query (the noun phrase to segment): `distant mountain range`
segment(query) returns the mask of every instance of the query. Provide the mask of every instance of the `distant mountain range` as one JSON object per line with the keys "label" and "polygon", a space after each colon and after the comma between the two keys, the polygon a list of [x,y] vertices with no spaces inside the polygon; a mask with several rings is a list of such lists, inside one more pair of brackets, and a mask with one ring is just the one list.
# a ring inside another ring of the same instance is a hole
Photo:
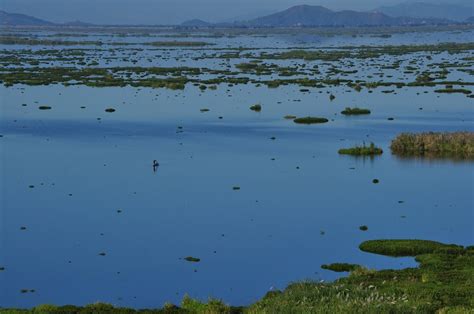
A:
{"label": "distant mountain range", "polygon": [[87,26],[93,26],[93,24],[77,21],[70,22],[59,24],[44,20],[31,16],[23,14],[10,13],[0,10],[0,25],[5,26],[61,26],[59,25],[66,26],[78,26],[82,27]]}
{"label": "distant mountain range", "polygon": [[30,16],[22,14],[10,13],[3,11],[0,10],[0,25],[17,26],[50,26],[54,25],[54,23],[43,20]]}
{"label": "distant mountain range", "polygon": [[223,27],[227,26],[242,27],[348,27],[371,26],[393,26],[416,25],[423,25],[446,24],[454,23],[455,21],[438,16],[433,17],[391,16],[383,12],[381,8],[377,10],[366,12],[362,12],[349,10],[339,11],[333,11],[322,6],[298,5],[283,11],[246,21],[230,23],[221,23],[213,24],[198,20],[200,23],[193,23],[194,20],[185,22],[180,26],[187,27],[204,27],[208,26]]}
{"label": "distant mountain range", "polygon": [[340,11],[333,11],[321,6],[299,5],[280,12],[245,22],[245,25],[260,27],[293,27],[298,26],[315,27],[326,26],[330,27],[355,26],[391,26],[402,25],[425,24],[432,24],[447,23],[448,21],[441,19],[419,19],[407,17],[391,17],[379,12],[360,12],[348,10]]}
{"label": "distant mountain range", "polygon": [[376,12],[380,12],[392,17],[397,17],[428,18],[434,18],[445,19],[462,22],[471,17],[474,16],[474,8],[471,4],[471,7],[461,5],[445,4],[433,4],[421,2],[407,2],[396,5],[381,7],[373,11]]}
{"label": "distant mountain range", "polygon": [[[414,3],[404,3],[389,7],[381,7],[375,10],[367,12],[351,11],[353,10],[333,11],[321,6],[301,5],[295,6],[283,11],[268,15],[244,21],[238,21],[230,23],[210,23],[199,19],[195,19],[184,22],[179,26],[188,28],[223,27],[349,27],[372,26],[395,26],[418,25],[429,25],[459,23],[467,23],[474,24],[473,12],[472,8],[456,5],[440,5],[418,2]],[[22,14],[9,13],[0,10],[0,25],[5,26],[69,26],[82,27],[96,25],[78,21],[59,24]]]}

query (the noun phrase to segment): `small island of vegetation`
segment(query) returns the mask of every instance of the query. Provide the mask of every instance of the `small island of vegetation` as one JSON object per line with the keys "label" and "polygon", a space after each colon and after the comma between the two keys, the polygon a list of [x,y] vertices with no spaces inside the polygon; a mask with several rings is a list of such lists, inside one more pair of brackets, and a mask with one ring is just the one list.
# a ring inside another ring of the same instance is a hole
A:
{"label": "small island of vegetation", "polygon": [[370,114],[371,112],[370,110],[362,108],[357,108],[359,107],[352,108],[346,107],[345,110],[342,111],[341,114],[346,115],[363,115]]}
{"label": "small island of vegetation", "polygon": [[314,124],[327,123],[329,120],[325,118],[317,117],[313,117],[309,116],[307,117],[297,118],[293,120],[295,122],[293,123],[302,124]]}
{"label": "small island of vegetation", "polygon": [[339,150],[338,153],[343,155],[364,156],[368,156],[381,155],[383,152],[382,148],[376,147],[374,143],[372,143],[368,146],[365,145],[365,142],[362,146],[358,146],[350,148],[344,148]]}
{"label": "small island of vegetation", "polygon": [[402,156],[417,156],[440,157],[445,157],[465,159],[474,159],[474,132],[461,132],[443,133],[430,132],[428,133],[403,133],[398,136],[392,141],[391,146],[392,153]]}

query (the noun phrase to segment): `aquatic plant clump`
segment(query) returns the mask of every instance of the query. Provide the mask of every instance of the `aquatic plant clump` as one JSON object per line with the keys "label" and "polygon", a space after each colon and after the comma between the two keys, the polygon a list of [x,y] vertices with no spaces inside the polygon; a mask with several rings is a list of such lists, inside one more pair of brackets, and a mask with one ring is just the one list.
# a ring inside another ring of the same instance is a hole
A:
{"label": "aquatic plant clump", "polygon": [[156,42],[152,42],[148,44],[156,47],[202,47],[211,45],[215,45],[213,43],[197,41],[160,41]]}
{"label": "aquatic plant clump", "polygon": [[392,153],[403,156],[417,156],[440,157],[447,157],[467,159],[474,159],[474,132],[464,132],[442,133],[428,132],[430,133],[421,133],[417,134],[413,133],[403,133],[398,136],[392,141],[391,146]]}
{"label": "aquatic plant clump", "polygon": [[472,91],[465,89],[461,89],[447,88],[445,89],[439,89],[434,91],[437,93],[445,93],[449,94],[454,93],[459,93],[468,95],[472,93]]}
{"label": "aquatic plant clump", "polygon": [[302,124],[316,124],[327,123],[329,120],[325,118],[317,117],[313,117],[309,116],[307,117],[297,118],[293,120],[295,122],[293,123]]}
{"label": "aquatic plant clump", "polygon": [[330,270],[336,272],[350,272],[356,269],[361,267],[361,266],[356,264],[342,263],[333,263],[331,264],[325,264],[321,265],[321,268],[326,270]]}
{"label": "aquatic plant clump", "polygon": [[346,107],[345,110],[341,111],[341,114],[346,115],[366,115],[371,113],[372,112],[368,109],[358,108],[359,107],[352,108]]}
{"label": "aquatic plant clump", "polygon": [[368,146],[367,147],[364,143],[363,146],[358,146],[350,148],[344,148],[339,150],[338,153],[343,155],[364,156],[370,156],[381,155],[383,152],[382,148],[376,147],[374,143],[372,143]]}
{"label": "aquatic plant clump", "polygon": [[250,108],[250,110],[254,111],[259,112],[262,110],[262,106],[259,104],[254,104],[256,105],[252,105]]}

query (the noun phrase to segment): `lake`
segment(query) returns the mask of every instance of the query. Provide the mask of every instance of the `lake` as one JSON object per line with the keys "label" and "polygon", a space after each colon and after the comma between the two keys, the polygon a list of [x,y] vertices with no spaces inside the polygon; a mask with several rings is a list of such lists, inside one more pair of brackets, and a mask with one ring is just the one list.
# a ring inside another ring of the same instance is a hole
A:
{"label": "lake", "polygon": [[[304,87],[292,83],[271,89],[264,84],[219,82],[204,91],[188,81],[184,89],[152,88],[144,86],[105,87],[53,84],[0,86],[1,211],[0,246],[0,305],[7,307],[29,307],[45,303],[82,305],[99,301],[138,308],[159,307],[166,302],[179,303],[185,294],[204,300],[213,297],[235,305],[252,304],[271,289],[283,289],[291,282],[302,280],[330,281],[342,275],[320,269],[321,264],[336,262],[354,263],[377,269],[416,266],[414,259],[369,255],[358,250],[360,242],[370,239],[425,239],[471,246],[474,239],[474,174],[471,160],[403,158],[390,154],[390,142],[401,132],[474,131],[473,100],[462,93],[448,94],[434,92],[437,86],[380,86],[357,91],[345,84]],[[207,68],[193,78],[201,80],[226,76],[211,70],[235,70],[238,64],[255,60],[263,51],[269,54],[296,49],[333,51],[349,46],[376,46],[472,42],[473,30],[395,33],[386,39],[371,35],[267,34],[258,36],[246,33],[227,36],[181,38],[171,31],[144,37],[135,33],[125,36],[104,32],[86,32],[86,36],[62,35],[61,40],[103,40],[103,46],[0,45],[2,62],[12,62],[11,56],[22,59],[3,68],[83,67],[78,62],[98,62],[92,67],[188,67]],[[297,69],[292,78],[337,78],[351,80],[413,82],[419,73],[450,63],[447,81],[472,82],[472,50],[457,53],[420,51],[367,58],[343,58],[335,60],[264,59],[265,64]],[[367,158],[338,155],[338,149],[373,142],[384,150],[383,155]],[[198,48],[146,46],[147,42],[174,40],[211,42],[214,46]],[[297,125],[285,115],[327,117],[328,124]],[[228,76],[273,80],[281,77],[274,69],[270,73],[235,73]],[[340,113],[346,107],[370,108],[371,115],[345,116]],[[18,31],[41,40],[51,38],[57,31]],[[244,46],[239,58],[218,56]],[[82,51],[81,57],[59,57],[74,49]],[[50,49],[60,49],[54,56],[36,53]],[[248,108],[257,103],[263,107],[259,113]],[[201,259],[198,263],[184,260],[187,256]],[[399,62],[399,69],[381,68]],[[131,45],[112,45],[117,42],[135,43]],[[348,73],[333,72],[334,66]],[[153,159],[160,163],[153,172]],[[37,109],[45,104],[50,110]],[[39,59],[39,65],[27,63]],[[22,288],[35,292],[22,293]]]}

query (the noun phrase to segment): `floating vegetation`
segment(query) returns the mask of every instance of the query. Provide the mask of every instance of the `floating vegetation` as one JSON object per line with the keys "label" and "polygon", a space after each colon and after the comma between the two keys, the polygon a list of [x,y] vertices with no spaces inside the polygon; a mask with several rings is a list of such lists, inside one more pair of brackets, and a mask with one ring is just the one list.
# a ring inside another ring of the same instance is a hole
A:
{"label": "floating vegetation", "polygon": [[185,261],[192,262],[196,263],[201,261],[200,258],[192,257],[193,256],[188,256],[184,258]]}
{"label": "floating vegetation", "polygon": [[57,46],[64,45],[68,46],[73,45],[102,45],[102,43],[98,41],[74,41],[52,40],[45,40],[33,39],[24,37],[16,36],[0,36],[0,44],[7,45],[34,45]]}
{"label": "floating vegetation", "polygon": [[373,179],[372,182],[374,184],[378,184],[380,182],[379,179]]}
{"label": "floating vegetation", "polygon": [[341,111],[341,114],[346,115],[366,115],[371,113],[372,112],[368,109],[358,108],[359,107],[352,108],[346,107],[345,110]]}
{"label": "floating vegetation", "polygon": [[238,186],[234,186],[232,189],[236,191],[242,189]]}
{"label": "floating vegetation", "polygon": [[198,41],[156,41],[158,42],[154,42],[148,43],[149,45],[157,47],[202,47],[207,46],[214,45],[213,43]]}
{"label": "floating vegetation", "polygon": [[108,108],[104,110],[106,111],[104,112],[112,113],[116,111],[116,109],[112,108]]}
{"label": "floating vegetation", "polygon": [[370,156],[381,155],[383,152],[382,148],[376,147],[374,143],[370,143],[370,145],[366,146],[364,142],[363,146],[358,146],[351,148],[344,148],[339,150],[338,153],[340,154],[358,156]]}
{"label": "floating vegetation", "polygon": [[41,110],[49,110],[53,108],[51,106],[41,105],[43,106],[39,106],[38,109]]}
{"label": "floating vegetation", "polygon": [[364,225],[363,225],[359,227],[359,230],[364,231],[368,231],[368,226]]}
{"label": "floating vegetation", "polygon": [[460,93],[468,95],[472,93],[472,91],[471,90],[463,89],[446,88],[444,89],[438,89],[434,91],[437,93]]}
{"label": "floating vegetation", "polygon": [[474,132],[454,132],[450,133],[446,132],[431,132],[427,133],[403,133],[399,135],[392,141],[391,146],[392,153],[397,155],[409,157],[412,156],[422,156],[444,158],[474,159]]}
{"label": "floating vegetation", "polygon": [[205,112],[209,112],[210,110],[211,109],[203,108],[199,110],[201,111],[199,112],[203,112],[204,113]]}
{"label": "floating vegetation", "polygon": [[327,123],[329,120],[325,118],[319,117],[313,117],[309,116],[307,117],[297,118],[293,120],[295,122],[293,123],[302,124],[316,124]]}
{"label": "floating vegetation", "polygon": [[356,264],[342,263],[334,263],[330,264],[325,264],[321,265],[321,268],[326,270],[330,270],[336,272],[350,272],[355,270],[356,269],[361,267],[361,266]]}
{"label": "floating vegetation", "polygon": [[250,110],[254,111],[259,112],[262,110],[262,106],[259,104],[254,104],[256,105],[252,105],[250,108]]}
{"label": "floating vegetation", "polygon": [[285,114],[284,119],[291,120],[293,120],[297,118],[297,116],[291,115],[286,115]]}

